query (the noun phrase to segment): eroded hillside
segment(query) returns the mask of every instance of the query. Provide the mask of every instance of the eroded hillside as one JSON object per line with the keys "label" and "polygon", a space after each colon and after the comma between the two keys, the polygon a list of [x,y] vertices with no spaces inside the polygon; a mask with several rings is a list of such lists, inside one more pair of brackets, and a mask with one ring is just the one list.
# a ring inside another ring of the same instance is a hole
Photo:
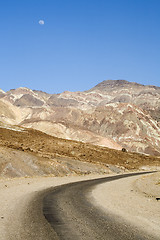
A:
{"label": "eroded hillside", "polygon": [[155,169],[160,166],[160,158],[134,153],[129,153],[84,143],[57,138],[46,134],[36,130],[16,127],[11,128],[6,126],[0,129],[0,176],[12,176],[10,177],[19,176],[46,175],[61,176],[71,174],[81,174],[96,173],[119,172],[129,170],[134,170],[142,168],[151,168],[153,165]]}
{"label": "eroded hillside", "polygon": [[146,86],[136,83],[132,83],[122,80],[109,80],[102,82],[90,90],[83,92],[72,92],[66,91],[60,94],[48,94],[41,91],[37,91],[24,88],[12,89],[6,93],[2,91],[0,97],[0,120],[1,122],[39,130],[56,137],[79,141],[120,150],[124,147],[131,151],[155,155],[160,155],[160,125],[159,121],[160,115],[160,88],[153,86]]}

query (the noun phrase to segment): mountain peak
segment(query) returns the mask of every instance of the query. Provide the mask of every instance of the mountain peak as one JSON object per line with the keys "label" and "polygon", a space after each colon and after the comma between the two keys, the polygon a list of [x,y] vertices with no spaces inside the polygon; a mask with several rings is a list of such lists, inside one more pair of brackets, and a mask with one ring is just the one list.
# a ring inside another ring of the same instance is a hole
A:
{"label": "mountain peak", "polygon": [[130,82],[126,80],[105,80],[101,82],[91,89],[90,88],[89,92],[97,90],[100,91],[104,92],[112,90],[115,88],[116,89],[124,88],[125,87],[129,88],[130,87],[144,87],[144,85],[136,83],[137,82]]}
{"label": "mountain peak", "polygon": [[101,86],[102,85],[107,87],[108,86],[124,86],[131,85],[129,86],[133,85],[137,85],[144,86],[135,82],[130,82],[126,80],[104,80],[104,81],[96,85],[95,87]]}

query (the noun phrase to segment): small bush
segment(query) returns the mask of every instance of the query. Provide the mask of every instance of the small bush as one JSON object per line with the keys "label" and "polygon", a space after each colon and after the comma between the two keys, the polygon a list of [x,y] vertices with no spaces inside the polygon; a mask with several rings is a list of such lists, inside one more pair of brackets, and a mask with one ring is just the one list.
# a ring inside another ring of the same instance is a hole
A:
{"label": "small bush", "polygon": [[127,152],[126,148],[122,148],[122,152]]}

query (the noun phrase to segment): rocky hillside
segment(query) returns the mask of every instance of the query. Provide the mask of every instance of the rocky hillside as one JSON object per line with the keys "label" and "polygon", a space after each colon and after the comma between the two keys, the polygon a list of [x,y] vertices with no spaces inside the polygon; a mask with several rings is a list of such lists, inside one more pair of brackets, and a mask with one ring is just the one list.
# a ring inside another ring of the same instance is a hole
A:
{"label": "rocky hillside", "polygon": [[138,84],[134,82],[130,82],[123,80],[115,80],[117,81],[107,80],[109,81],[104,81],[99,84],[90,90],[89,91],[89,92],[93,92],[102,93],[110,97],[110,101],[102,102],[100,103],[103,105],[109,102],[130,103],[138,106],[144,110],[148,111],[153,118],[154,119],[159,122],[160,122],[160,87],[145,85]]}
{"label": "rocky hillside", "polygon": [[50,175],[55,176],[59,176],[79,174],[102,174],[111,172],[118,173],[128,170],[147,169],[158,169],[160,165],[160,157],[153,157],[135,153],[129,153],[104,147],[95,146],[91,144],[81,143],[77,141],[72,141],[54,137],[33,129],[26,129],[21,127],[5,125],[1,124],[0,129],[0,177],[10,177],[33,176],[46,176]]}
{"label": "rocky hillside", "polygon": [[18,125],[29,128],[40,130],[53,136],[85,142],[117,149],[124,147],[130,151],[134,151],[154,155],[160,155],[160,88],[153,86],[145,86],[140,84],[128,82],[124,80],[110,80],[102,82],[88,91],[82,92],[70,92],[66,91],[60,94],[49,94],[39,91],[32,90],[24,88],[13,89],[7,92],[0,91],[0,121],[3,123]]}

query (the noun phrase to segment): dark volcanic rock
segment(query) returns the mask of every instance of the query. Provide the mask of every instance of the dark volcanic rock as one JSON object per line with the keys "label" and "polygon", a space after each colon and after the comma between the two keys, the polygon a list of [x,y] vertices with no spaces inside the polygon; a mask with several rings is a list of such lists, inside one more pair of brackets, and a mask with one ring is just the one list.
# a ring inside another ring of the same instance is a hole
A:
{"label": "dark volcanic rock", "polygon": [[78,106],[78,101],[74,100],[75,99],[70,99],[58,98],[58,97],[54,95],[55,96],[51,96],[47,102],[48,105],[60,107],[74,106]]}
{"label": "dark volcanic rock", "polygon": [[27,94],[23,95],[20,99],[17,99],[14,104],[14,105],[23,107],[25,106],[29,107],[36,106],[41,106],[45,103],[44,102],[38,99],[31,95]]}
{"label": "dark volcanic rock", "polygon": [[123,89],[121,88],[128,87],[132,87],[145,86],[140,84],[139,84],[135,82],[129,82],[125,80],[106,80],[102,82],[96,85],[96,86],[89,90],[90,91],[98,90],[102,92],[105,92],[120,88]]}

